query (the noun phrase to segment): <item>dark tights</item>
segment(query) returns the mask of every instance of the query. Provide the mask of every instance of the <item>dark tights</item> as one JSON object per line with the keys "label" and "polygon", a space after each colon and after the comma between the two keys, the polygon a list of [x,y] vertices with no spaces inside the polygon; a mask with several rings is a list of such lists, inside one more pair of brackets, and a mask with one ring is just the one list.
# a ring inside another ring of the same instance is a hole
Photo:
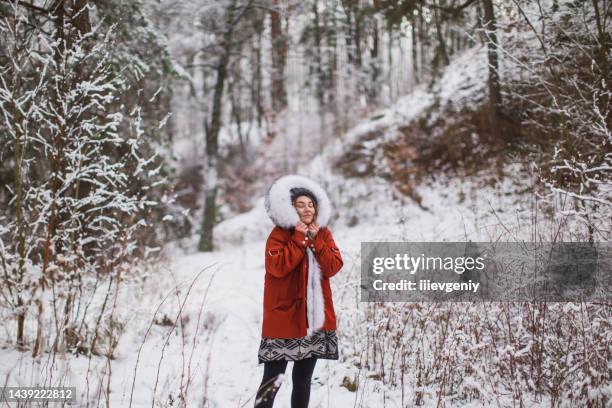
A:
{"label": "dark tights", "polygon": [[[292,377],[293,387],[291,397],[291,408],[307,408],[309,403],[311,380],[316,362],[316,357],[295,361],[293,366]],[[263,379],[256,395],[255,408],[272,408],[276,394],[279,388],[274,386],[274,382],[279,374],[284,374],[287,365],[287,361],[273,361],[264,363],[264,368]]]}

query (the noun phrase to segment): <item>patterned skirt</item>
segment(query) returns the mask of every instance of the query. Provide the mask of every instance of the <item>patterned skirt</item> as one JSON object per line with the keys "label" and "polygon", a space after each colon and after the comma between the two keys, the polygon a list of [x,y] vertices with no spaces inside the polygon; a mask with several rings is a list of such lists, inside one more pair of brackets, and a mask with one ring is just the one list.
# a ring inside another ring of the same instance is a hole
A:
{"label": "patterned skirt", "polygon": [[293,361],[314,357],[322,359],[338,360],[339,356],[338,351],[338,342],[335,330],[318,330],[311,334],[304,337],[287,339],[283,338],[268,338],[262,337],[260,344],[258,355],[258,359],[260,364],[265,362],[282,360]]}

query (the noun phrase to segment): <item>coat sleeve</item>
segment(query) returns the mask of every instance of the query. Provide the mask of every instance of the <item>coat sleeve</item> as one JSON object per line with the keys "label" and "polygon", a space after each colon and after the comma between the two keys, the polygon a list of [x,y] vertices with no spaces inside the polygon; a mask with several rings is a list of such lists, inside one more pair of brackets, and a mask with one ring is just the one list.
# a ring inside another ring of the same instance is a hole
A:
{"label": "coat sleeve", "polygon": [[265,264],[266,272],[270,273],[273,277],[281,278],[286,276],[297,267],[305,255],[307,246],[306,235],[299,231],[295,230],[287,241],[282,235],[273,230],[266,242],[265,255]]}
{"label": "coat sleeve", "polygon": [[340,251],[335,242],[329,228],[324,229],[328,231],[319,231],[315,238],[313,243],[315,256],[320,266],[323,276],[330,278],[340,271],[343,265],[343,260]]}

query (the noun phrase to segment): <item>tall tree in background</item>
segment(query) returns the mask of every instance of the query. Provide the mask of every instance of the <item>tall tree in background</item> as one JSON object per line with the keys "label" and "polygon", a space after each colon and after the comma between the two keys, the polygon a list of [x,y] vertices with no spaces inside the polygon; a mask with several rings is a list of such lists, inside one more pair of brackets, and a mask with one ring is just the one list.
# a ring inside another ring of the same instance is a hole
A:
{"label": "tall tree in background", "polygon": [[348,62],[358,67],[360,67],[362,63],[362,49],[361,45],[363,25],[362,23],[363,15],[359,0],[341,0],[342,6],[345,16],[345,27],[344,31],[345,41],[347,45]]}
{"label": "tall tree in background", "polygon": [[[322,30],[320,18],[319,5],[318,0],[314,0],[312,5],[313,15],[313,33],[315,50],[314,48],[314,62],[315,88],[315,92],[319,106],[323,106],[325,102],[324,97],[324,88],[323,86],[324,80],[322,54]],[[306,47],[307,51],[312,48]]]}
{"label": "tall tree in background", "polygon": [[492,0],[482,0],[484,16],[483,26],[487,40],[487,50],[489,70],[488,81],[488,85],[490,104],[490,113],[491,129],[496,128],[499,122],[501,115],[502,100],[500,88],[498,53],[497,25],[495,16],[495,12]]}
{"label": "tall tree in background", "polygon": [[252,59],[251,90],[251,99],[257,120],[258,128],[261,129],[263,121],[264,111],[263,80],[263,55],[262,51],[263,33],[265,26],[265,14],[260,11],[253,11],[254,15],[251,17],[254,35],[252,41],[253,43],[251,47],[253,55]]}
{"label": "tall tree in background", "polygon": [[289,18],[285,19],[286,23],[284,29],[282,26],[283,17],[279,3],[279,0],[273,0],[273,6],[270,12],[270,20],[272,51],[272,83],[271,90],[272,106],[274,111],[278,112],[287,106],[287,95],[285,75],[285,70],[287,62],[288,40],[288,24]]}
{"label": "tall tree in background", "polygon": [[446,42],[445,33],[443,29],[443,25],[445,18],[442,14],[441,8],[445,7],[445,3],[444,0],[434,1],[433,8],[433,17],[438,45],[437,45],[434,62],[434,69],[442,68],[448,65],[450,61]]}
{"label": "tall tree in background", "polygon": [[[251,8],[252,0],[240,5],[238,0],[231,0],[225,7],[223,11],[224,16],[222,25],[219,29],[220,42],[217,47],[220,53],[214,66],[215,78],[211,111],[210,116],[204,118],[204,125],[206,140],[206,172],[204,182],[204,206],[198,247],[199,251],[213,251],[213,229],[216,222],[217,213],[216,202],[219,185],[219,134],[222,126],[223,102],[223,97],[228,71],[228,66],[231,57],[240,39],[237,35],[240,23]],[[205,77],[208,72],[204,72]],[[243,32],[246,37],[248,34]]]}

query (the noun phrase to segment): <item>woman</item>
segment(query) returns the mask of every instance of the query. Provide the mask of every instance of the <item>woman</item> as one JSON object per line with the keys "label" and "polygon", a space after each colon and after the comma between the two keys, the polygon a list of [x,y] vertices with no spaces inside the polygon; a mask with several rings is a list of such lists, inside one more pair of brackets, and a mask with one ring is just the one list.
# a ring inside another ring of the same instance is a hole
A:
{"label": "woman", "polygon": [[327,225],[331,214],[331,203],[325,191],[315,182],[302,176],[290,175],[277,179],[270,187],[265,198],[266,209],[275,226],[267,239],[265,251],[265,281],[264,290],[262,336],[258,355],[259,363],[264,363],[264,372],[261,384],[256,396],[255,408],[271,408],[279,385],[279,375],[284,374],[288,361],[293,361],[291,408],[307,408],[310,395],[310,383],[317,359],[338,360],[338,345],[336,333],[336,321],[329,279],[335,275],[343,266],[342,256]]}

